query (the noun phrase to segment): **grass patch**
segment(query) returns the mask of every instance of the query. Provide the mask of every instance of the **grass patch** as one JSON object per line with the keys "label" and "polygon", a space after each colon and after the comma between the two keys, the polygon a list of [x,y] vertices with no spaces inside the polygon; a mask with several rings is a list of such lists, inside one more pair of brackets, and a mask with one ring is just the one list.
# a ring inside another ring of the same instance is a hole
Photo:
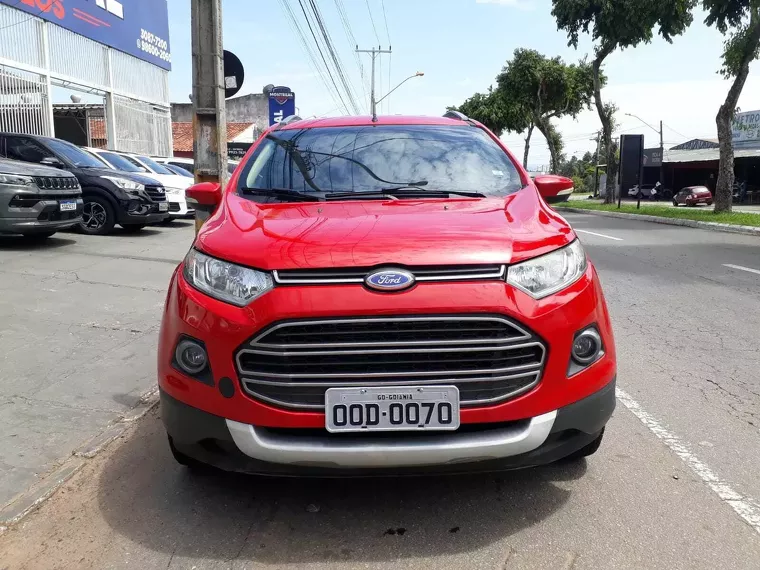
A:
{"label": "grass patch", "polygon": [[712,207],[681,207],[677,208],[653,205],[642,205],[641,209],[637,210],[635,205],[629,204],[623,204],[619,210],[616,204],[603,204],[595,202],[573,201],[555,205],[560,209],[564,207],[588,210],[618,212],[641,215],[648,215],[666,218],[691,220],[747,226],[760,227],[760,214],[738,212],[715,214]]}

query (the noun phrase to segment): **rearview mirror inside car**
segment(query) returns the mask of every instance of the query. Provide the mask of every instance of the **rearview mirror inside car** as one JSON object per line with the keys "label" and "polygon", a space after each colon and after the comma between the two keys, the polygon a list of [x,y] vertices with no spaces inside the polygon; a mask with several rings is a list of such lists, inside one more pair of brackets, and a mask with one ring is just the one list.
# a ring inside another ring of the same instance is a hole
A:
{"label": "rearview mirror inside car", "polygon": [[572,179],[566,177],[554,175],[541,175],[534,178],[534,183],[537,189],[546,202],[553,203],[567,201],[574,188],[574,184]]}

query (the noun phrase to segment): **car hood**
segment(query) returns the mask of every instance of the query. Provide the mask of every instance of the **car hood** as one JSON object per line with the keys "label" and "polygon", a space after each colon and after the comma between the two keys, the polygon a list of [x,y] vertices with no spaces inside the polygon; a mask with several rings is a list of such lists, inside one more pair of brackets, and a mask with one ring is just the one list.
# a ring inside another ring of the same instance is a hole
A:
{"label": "car hood", "polygon": [[5,159],[0,159],[0,173],[5,174],[32,176],[55,177],[69,177],[74,176],[66,170],[20,161]]}
{"label": "car hood", "polygon": [[565,220],[543,203],[533,185],[505,198],[473,199],[319,202],[262,205],[227,192],[219,209],[202,228],[196,246],[210,255],[244,265],[270,270],[279,269],[343,267],[369,267],[382,264],[408,265],[509,264],[547,253],[572,241],[576,237]]}
{"label": "car hood", "polygon": [[158,181],[166,188],[177,188],[183,191],[194,183],[193,179],[188,178],[177,175],[167,175],[152,173],[146,173],[145,176],[148,176]]}
{"label": "car hood", "polygon": [[156,178],[150,175],[138,174],[104,167],[102,168],[94,168],[78,169],[78,173],[85,176],[100,177],[104,176],[124,178],[144,185],[157,186],[163,186]]}

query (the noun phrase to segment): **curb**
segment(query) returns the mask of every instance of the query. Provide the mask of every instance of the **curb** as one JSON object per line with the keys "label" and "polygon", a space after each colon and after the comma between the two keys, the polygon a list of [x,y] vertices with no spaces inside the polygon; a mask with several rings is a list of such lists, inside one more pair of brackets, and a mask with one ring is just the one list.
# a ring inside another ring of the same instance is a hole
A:
{"label": "curb", "polygon": [[661,224],[702,229],[720,232],[755,236],[760,237],[760,228],[756,227],[726,224],[713,222],[706,222],[694,220],[674,218],[666,218],[650,215],[603,211],[563,206],[559,206],[555,210],[568,212],[597,215],[603,217],[618,218],[643,221]]}
{"label": "curb", "polygon": [[159,403],[158,388],[153,387],[142,395],[138,404],[126,413],[121,418],[75,450],[64,462],[20,495],[0,509],[0,536],[11,526],[19,522],[27,515],[35,510],[48,499],[89,461],[125,432],[130,425],[144,416]]}

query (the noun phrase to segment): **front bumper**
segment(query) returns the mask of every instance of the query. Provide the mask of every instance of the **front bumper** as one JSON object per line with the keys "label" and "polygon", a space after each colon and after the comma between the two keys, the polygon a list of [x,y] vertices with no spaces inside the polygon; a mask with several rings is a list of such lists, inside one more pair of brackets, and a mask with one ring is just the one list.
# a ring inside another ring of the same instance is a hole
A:
{"label": "front bumper", "polygon": [[460,432],[431,435],[408,434],[384,437],[333,435],[322,429],[269,429],[228,420],[185,405],[161,390],[161,413],[164,424],[176,449],[189,457],[225,470],[268,475],[349,476],[385,476],[498,471],[544,465],[564,458],[587,445],[598,437],[615,408],[615,379],[599,391],[577,402],[534,418],[519,421],[480,425],[476,430],[460,428]]}
{"label": "front bumper", "polygon": [[83,209],[83,202],[81,198],[76,198],[76,210],[60,211],[60,200],[41,200],[31,207],[5,207],[0,214],[0,233],[16,233],[29,234],[40,232],[54,231],[67,228],[77,224],[81,221]]}

